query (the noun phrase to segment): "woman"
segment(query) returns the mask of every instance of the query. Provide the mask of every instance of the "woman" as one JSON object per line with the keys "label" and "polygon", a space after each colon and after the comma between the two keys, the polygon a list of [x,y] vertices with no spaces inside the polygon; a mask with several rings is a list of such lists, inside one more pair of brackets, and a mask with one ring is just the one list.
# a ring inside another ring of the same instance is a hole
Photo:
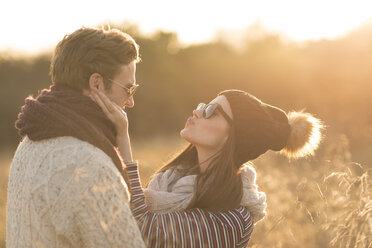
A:
{"label": "woman", "polygon": [[256,158],[268,150],[279,151],[292,159],[313,154],[320,141],[321,122],[308,113],[298,112],[291,112],[287,115],[283,110],[265,103],[244,91],[236,90],[228,90],[222,92],[208,104],[199,104],[180,132],[181,137],[191,143],[175,159],[156,172],[143,193],[138,177],[137,162],[132,157],[128,132],[128,122],[125,112],[111,102],[101,93],[94,93],[92,97],[114,123],[118,132],[117,140],[120,152],[126,164],[129,177],[129,189],[132,195],[132,211],[140,227],[144,240],[152,247],[245,247],[249,240],[254,224],[265,216],[266,200],[265,193],[257,191],[256,174],[253,167],[245,163]]}

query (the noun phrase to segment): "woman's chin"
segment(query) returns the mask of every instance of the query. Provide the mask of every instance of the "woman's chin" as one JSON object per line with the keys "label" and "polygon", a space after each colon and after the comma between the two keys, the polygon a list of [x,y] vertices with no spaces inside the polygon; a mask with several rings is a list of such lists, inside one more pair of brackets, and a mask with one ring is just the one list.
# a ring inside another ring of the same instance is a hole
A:
{"label": "woman's chin", "polygon": [[185,128],[180,131],[180,136],[185,140],[191,143],[191,138],[187,129],[188,128]]}
{"label": "woman's chin", "polygon": [[183,128],[180,132],[180,136],[185,139],[185,136],[184,138],[186,131],[185,129],[187,128]]}

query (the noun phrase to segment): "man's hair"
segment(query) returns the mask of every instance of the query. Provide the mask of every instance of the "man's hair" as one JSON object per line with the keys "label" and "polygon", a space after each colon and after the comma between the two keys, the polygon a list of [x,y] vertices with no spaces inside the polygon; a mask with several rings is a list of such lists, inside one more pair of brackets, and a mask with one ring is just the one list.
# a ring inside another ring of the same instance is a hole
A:
{"label": "man's hair", "polygon": [[[139,46],[130,35],[115,29],[110,29],[106,30],[86,27],[83,27],[70,34],[65,35],[63,39],[57,44],[51,61],[50,72],[52,83],[56,85],[66,85],[77,90],[81,91],[89,88],[89,78],[94,73],[98,73],[105,79],[114,77],[118,73],[119,69],[122,65],[127,65],[133,61],[140,62],[139,53]],[[110,88],[112,83],[108,80],[104,80],[105,87]]]}

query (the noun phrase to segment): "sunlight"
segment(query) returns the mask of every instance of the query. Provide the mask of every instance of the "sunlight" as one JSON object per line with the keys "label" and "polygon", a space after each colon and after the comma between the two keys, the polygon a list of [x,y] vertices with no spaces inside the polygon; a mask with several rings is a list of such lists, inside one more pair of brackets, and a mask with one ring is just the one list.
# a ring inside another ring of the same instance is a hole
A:
{"label": "sunlight", "polygon": [[277,1],[271,0],[253,1],[198,1],[194,0],[178,2],[168,0],[156,1],[147,1],[143,0],[127,2],[121,1],[107,0],[104,5],[98,0],[88,1],[80,1],[66,0],[63,5],[50,1],[34,0],[36,1],[6,1],[1,8],[0,22],[4,24],[2,28],[3,34],[0,40],[0,51],[25,52],[33,53],[52,49],[64,34],[71,32],[83,25],[94,26],[103,23],[121,23],[128,21],[139,26],[140,31],[147,35],[159,30],[177,32],[181,44],[186,44],[204,42],[214,39],[218,30],[239,30],[243,32],[253,23],[259,21],[270,31],[279,32],[294,40],[301,41],[309,39],[334,38],[343,35],[367,21],[372,17],[372,2],[363,0],[349,1],[323,1],[319,0],[309,1],[297,1],[289,0]]}
{"label": "sunlight", "polygon": [[[360,25],[372,17],[372,2],[367,3],[344,1],[327,1],[316,0],[305,3],[302,1],[281,1],[277,3],[268,11],[265,20],[265,24],[269,27],[275,30],[281,30],[291,38],[295,40],[299,40],[329,38],[335,38],[343,35]],[[279,9],[287,10],[287,12],[277,11]]]}

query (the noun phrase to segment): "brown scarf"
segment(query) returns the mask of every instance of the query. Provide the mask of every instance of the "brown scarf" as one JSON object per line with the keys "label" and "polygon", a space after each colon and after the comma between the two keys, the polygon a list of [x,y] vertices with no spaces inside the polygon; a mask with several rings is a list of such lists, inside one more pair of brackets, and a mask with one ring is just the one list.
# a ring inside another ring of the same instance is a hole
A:
{"label": "brown scarf", "polygon": [[121,174],[126,178],[122,169],[122,162],[116,148],[116,130],[113,123],[107,118],[99,106],[88,97],[77,91],[65,86],[57,86],[53,85],[48,89],[43,89],[36,99],[30,96],[25,99],[25,104],[22,108],[15,125],[22,137],[26,135],[34,141],[64,136],[71,136],[87,142],[99,148],[103,151],[110,157]]}

